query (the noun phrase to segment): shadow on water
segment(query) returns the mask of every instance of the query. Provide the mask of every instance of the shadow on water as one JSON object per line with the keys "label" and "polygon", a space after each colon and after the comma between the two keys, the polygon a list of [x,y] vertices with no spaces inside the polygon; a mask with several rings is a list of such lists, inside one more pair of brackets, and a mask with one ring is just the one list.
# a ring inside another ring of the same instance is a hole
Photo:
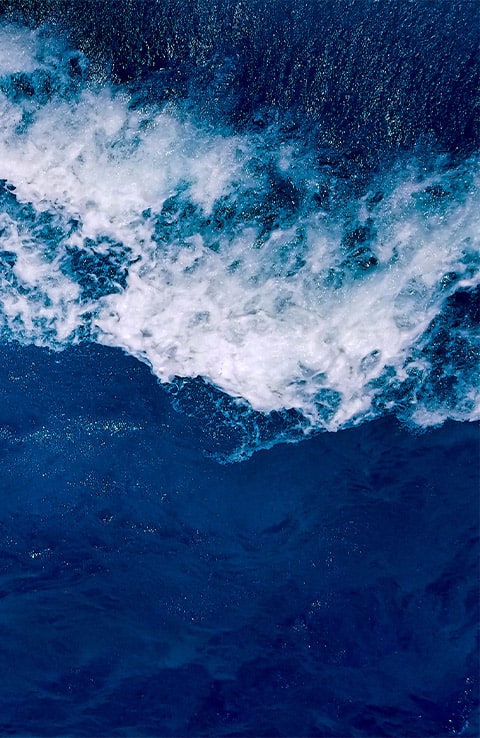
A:
{"label": "shadow on water", "polygon": [[475,639],[478,616],[478,426],[452,423],[414,437],[389,418],[294,445],[279,445],[240,464],[220,465],[204,456],[198,444],[200,421],[173,411],[167,394],[145,367],[120,352],[96,346],[77,347],[61,353],[4,345],[0,367],[0,617],[3,635],[0,647],[0,724],[2,734],[119,736],[124,735],[440,736],[477,734],[472,716],[477,692],[478,656]]}

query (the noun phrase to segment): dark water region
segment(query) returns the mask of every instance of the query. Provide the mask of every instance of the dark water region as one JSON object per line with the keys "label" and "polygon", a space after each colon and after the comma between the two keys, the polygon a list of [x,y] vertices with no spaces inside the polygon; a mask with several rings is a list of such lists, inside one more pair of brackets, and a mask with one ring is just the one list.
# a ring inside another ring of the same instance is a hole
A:
{"label": "dark water region", "polygon": [[4,735],[41,736],[477,736],[478,652],[475,633],[478,616],[478,425],[449,423],[414,437],[388,418],[293,445],[280,445],[239,464],[221,466],[203,455],[198,443],[199,422],[173,410],[167,394],[145,367],[117,350],[90,345],[58,353],[12,344],[2,347],[0,370],[0,619],[0,732]]}
{"label": "dark water region", "polygon": [[346,153],[366,167],[389,154],[417,145],[437,146],[443,151],[467,153],[479,143],[479,75],[480,9],[477,0],[322,0],[196,0],[192,2],[174,0],[2,0],[0,10],[4,18],[34,25],[49,24],[54,33],[66,32],[74,45],[90,57],[94,74],[114,82],[129,82],[137,92],[138,103],[185,99],[193,110],[216,125],[222,120],[239,129],[259,130],[276,121],[287,130],[311,131],[321,148]]}

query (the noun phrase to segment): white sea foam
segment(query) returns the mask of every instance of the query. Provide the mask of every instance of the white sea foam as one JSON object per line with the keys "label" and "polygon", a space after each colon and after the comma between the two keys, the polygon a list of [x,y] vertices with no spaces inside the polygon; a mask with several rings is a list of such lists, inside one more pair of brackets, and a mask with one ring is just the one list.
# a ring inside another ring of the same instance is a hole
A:
{"label": "white sea foam", "polygon": [[22,71],[25,72],[31,72],[38,68],[39,64],[38,55],[38,35],[33,31],[29,31],[9,25],[0,29],[0,69],[2,74],[8,74]]}
{"label": "white sea foam", "polygon": [[[426,172],[413,158],[382,176],[365,196],[324,208],[278,206],[276,219],[265,230],[261,211],[252,217],[252,207],[275,197],[272,167],[289,183],[291,191],[313,192],[321,180],[334,188],[335,173],[314,166],[310,154],[280,142],[272,149],[273,134],[242,136],[210,131],[172,109],[131,110],[127,93],[88,85],[67,100],[60,95],[38,104],[14,98],[5,80],[14,72],[31,72],[39,66],[37,41],[33,33],[4,27],[0,36],[0,78],[4,80],[0,100],[0,177],[12,184],[18,205],[30,203],[37,216],[47,212],[65,236],[56,239],[56,249],[47,249],[48,238],[11,206],[2,217],[2,249],[17,256],[9,277],[0,277],[0,298],[5,334],[23,341],[59,347],[78,340],[85,323],[97,342],[122,348],[146,363],[163,383],[178,377],[200,377],[263,412],[296,407],[315,424],[334,429],[375,415],[375,399],[387,367],[393,367],[397,381],[405,381],[412,366],[423,371],[430,360],[425,353],[410,357],[453,290],[475,286],[478,281],[479,194],[474,160],[453,169],[441,158]],[[100,296],[89,296],[64,266],[70,248],[107,255],[112,243],[125,247],[126,284]],[[425,425],[441,417],[478,417],[478,397],[471,386],[465,388],[469,409],[415,409],[417,421]],[[367,236],[354,236],[360,245],[370,243],[378,265],[358,269],[349,254],[348,234],[363,228]],[[236,215],[222,220],[215,229],[211,221],[222,198]],[[328,413],[326,389],[341,398]],[[158,219],[167,206],[163,233]],[[372,201],[376,189],[384,194]]]}

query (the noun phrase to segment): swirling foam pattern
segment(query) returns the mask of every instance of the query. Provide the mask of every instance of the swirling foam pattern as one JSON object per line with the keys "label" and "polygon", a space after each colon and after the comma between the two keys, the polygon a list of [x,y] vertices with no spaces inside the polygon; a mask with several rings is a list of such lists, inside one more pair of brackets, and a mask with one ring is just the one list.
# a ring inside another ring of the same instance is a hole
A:
{"label": "swirling foam pattern", "polygon": [[476,156],[461,160],[418,150],[359,182],[355,161],[342,161],[326,148],[320,152],[279,127],[241,134],[209,127],[179,105],[141,105],[126,88],[92,82],[84,55],[51,38],[47,33],[6,26],[0,31],[0,265],[0,324],[3,338],[59,349],[86,339],[121,348],[148,364],[161,382],[170,383],[177,397],[188,390],[190,380],[202,377],[201,387],[215,387],[232,423],[244,412],[288,418],[287,440],[319,429],[336,430],[389,412],[420,426],[440,424],[447,418],[471,420],[479,417],[476,334],[479,269],[479,194]]}

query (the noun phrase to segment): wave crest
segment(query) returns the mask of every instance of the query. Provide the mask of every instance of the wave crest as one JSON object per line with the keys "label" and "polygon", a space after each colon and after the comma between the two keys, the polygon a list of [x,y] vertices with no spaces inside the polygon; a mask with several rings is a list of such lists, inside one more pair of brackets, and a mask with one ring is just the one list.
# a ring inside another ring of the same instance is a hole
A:
{"label": "wave crest", "polygon": [[421,426],[440,423],[447,418],[472,419],[479,415],[476,361],[479,207],[477,158],[454,162],[448,156],[412,154],[366,180],[353,161],[307,145],[274,127],[257,134],[239,135],[225,129],[213,130],[179,109],[138,106],[123,88],[97,87],[87,80],[85,59],[79,53],[48,46],[42,34],[2,29],[13,50],[0,69],[0,134],[1,322],[3,338],[57,348],[86,339],[122,348],[148,364],[161,382],[171,383],[177,405],[192,412],[203,403],[191,399],[209,395],[225,425],[232,428],[242,420],[250,444],[267,445],[279,439],[295,439],[318,429],[336,430],[390,412]]}

